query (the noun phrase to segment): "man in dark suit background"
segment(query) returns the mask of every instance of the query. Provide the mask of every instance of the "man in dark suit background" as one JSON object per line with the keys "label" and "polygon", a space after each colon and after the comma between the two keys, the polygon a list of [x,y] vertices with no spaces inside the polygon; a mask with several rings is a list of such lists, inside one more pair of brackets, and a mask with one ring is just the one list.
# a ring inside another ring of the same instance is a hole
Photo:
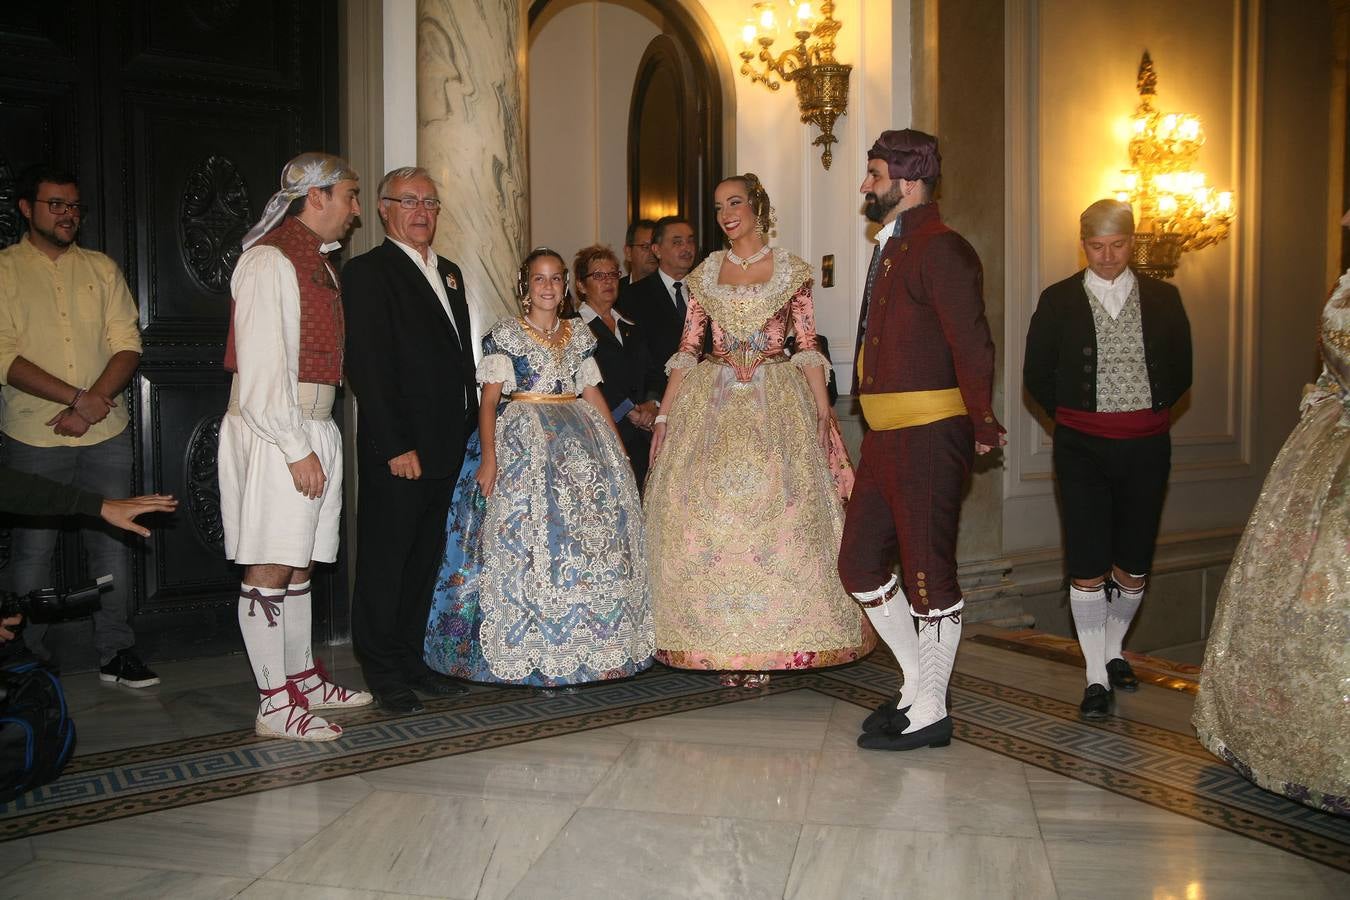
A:
{"label": "man in dark suit background", "polygon": [[642,329],[653,357],[662,371],[659,388],[663,393],[666,380],[664,373],[665,364],[676,351],[684,325],[688,294],[684,280],[694,267],[697,257],[697,244],[693,228],[687,220],[677,216],[668,216],[657,220],[652,236],[652,249],[658,260],[658,269],[622,292],[618,302],[618,309]]}
{"label": "man in dark suit background", "polygon": [[641,218],[630,223],[626,232],[623,253],[624,268],[627,273],[619,281],[619,292],[625,291],[630,285],[639,281],[655,271],[657,264],[655,255],[652,251],[653,233],[655,223],[652,219]]}
{"label": "man in dark suit background", "polygon": [[463,686],[425,667],[422,648],[434,580],[443,546],[445,523],[454,485],[478,409],[468,307],[460,268],[431,250],[440,208],[435,184],[423,168],[406,167],[390,171],[380,183],[376,201],[388,238],[382,245],[348,262],[341,275],[347,320],[346,372],[358,402],[357,452],[359,481],[356,578],[352,617],[354,647],[368,685],[382,707],[395,713],[422,709],[414,690],[436,695],[462,692]]}

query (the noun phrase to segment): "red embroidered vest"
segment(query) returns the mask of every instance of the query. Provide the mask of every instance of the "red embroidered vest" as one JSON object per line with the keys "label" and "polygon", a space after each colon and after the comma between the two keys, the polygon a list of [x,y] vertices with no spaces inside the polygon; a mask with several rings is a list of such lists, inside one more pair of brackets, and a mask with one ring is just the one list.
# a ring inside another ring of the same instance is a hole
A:
{"label": "red embroidered vest", "polygon": [[[323,256],[319,251],[320,239],[296,217],[288,216],[275,228],[258,240],[256,245],[273,246],[279,249],[293,265],[298,279],[300,299],[300,337],[298,378],[300,382],[339,385],[342,379],[345,323],[340,291]],[[223,365],[228,371],[237,372],[235,345],[234,302],[232,298],[230,323]]]}

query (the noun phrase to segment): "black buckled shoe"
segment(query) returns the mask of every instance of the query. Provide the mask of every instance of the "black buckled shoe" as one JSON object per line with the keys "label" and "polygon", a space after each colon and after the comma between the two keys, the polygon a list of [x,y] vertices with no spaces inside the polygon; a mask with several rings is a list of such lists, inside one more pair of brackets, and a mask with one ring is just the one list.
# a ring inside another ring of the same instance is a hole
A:
{"label": "black buckled shoe", "polygon": [[416,691],[425,694],[438,697],[460,695],[468,692],[468,687],[460,682],[442,674],[430,671],[426,671],[407,679],[408,685]]}
{"label": "black buckled shoe", "polygon": [[892,751],[905,751],[923,748],[947,747],[951,742],[953,730],[953,721],[949,715],[939,721],[910,733],[886,733],[862,734],[857,741],[859,748]]}
{"label": "black buckled shoe", "polygon": [[387,712],[398,715],[410,714],[424,711],[425,707],[410,688],[402,687],[394,687],[389,689],[373,691],[375,701],[381,709]]}
{"label": "black buckled shoe", "polygon": [[1088,719],[1102,719],[1110,716],[1114,696],[1113,691],[1099,684],[1093,683],[1088,686],[1079,707],[1081,716]]}
{"label": "black buckled shoe", "polygon": [[901,698],[898,694],[880,704],[862,723],[862,731],[866,734],[880,733],[884,731],[892,731],[897,733],[903,731],[909,724],[907,713],[910,707],[896,708]]}
{"label": "black buckled shoe", "polygon": [[1111,687],[1117,689],[1128,692],[1134,692],[1138,689],[1139,681],[1128,662],[1122,658],[1116,658],[1107,662],[1105,666]]}

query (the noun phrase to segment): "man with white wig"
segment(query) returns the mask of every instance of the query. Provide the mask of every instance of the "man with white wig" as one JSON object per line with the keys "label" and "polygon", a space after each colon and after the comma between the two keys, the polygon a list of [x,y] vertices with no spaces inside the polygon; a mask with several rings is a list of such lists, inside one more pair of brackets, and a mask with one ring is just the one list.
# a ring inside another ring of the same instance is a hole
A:
{"label": "man with white wig", "polygon": [[338,738],[343,729],[313,714],[319,710],[363,706],[373,701],[370,694],[335,686],[312,654],[310,573],[315,562],[334,562],[338,552],[343,470],[341,436],[331,414],[337,386],[341,383],[345,329],[338,279],[327,259],[360,213],[358,176],[344,159],[321,153],[303,153],[283,167],[280,189],[269,201],[261,219],[244,237],[242,254],[231,279],[232,311],[224,363],[233,376],[229,405],[221,425],[218,469],[226,555],[244,568],[237,616],[261,698],[255,726],[258,735],[304,741],[324,741]]}
{"label": "man with white wig", "polygon": [[1023,375],[1027,390],[1054,420],[1053,461],[1061,499],[1071,611],[1086,664],[1087,687],[1079,711],[1084,718],[1102,718],[1111,714],[1115,689],[1134,692],[1139,682],[1123,655],[1123,640],[1141,603],[1152,560],[1170,469],[1170,409],[1192,385],[1192,352],[1189,323],[1177,288],[1129,268],[1134,242],[1134,221],[1130,205],[1106,198],[1090,205],[1080,216],[1080,236],[1088,267],[1043,290],[1028,331]]}

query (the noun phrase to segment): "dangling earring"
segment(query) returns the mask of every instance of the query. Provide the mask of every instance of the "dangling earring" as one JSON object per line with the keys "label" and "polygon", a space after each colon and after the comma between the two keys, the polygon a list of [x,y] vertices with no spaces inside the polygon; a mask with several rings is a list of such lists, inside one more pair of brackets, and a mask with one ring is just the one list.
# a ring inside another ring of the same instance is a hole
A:
{"label": "dangling earring", "polygon": [[521,304],[523,312],[528,315],[531,310],[532,304],[530,296],[527,294],[521,299]]}

